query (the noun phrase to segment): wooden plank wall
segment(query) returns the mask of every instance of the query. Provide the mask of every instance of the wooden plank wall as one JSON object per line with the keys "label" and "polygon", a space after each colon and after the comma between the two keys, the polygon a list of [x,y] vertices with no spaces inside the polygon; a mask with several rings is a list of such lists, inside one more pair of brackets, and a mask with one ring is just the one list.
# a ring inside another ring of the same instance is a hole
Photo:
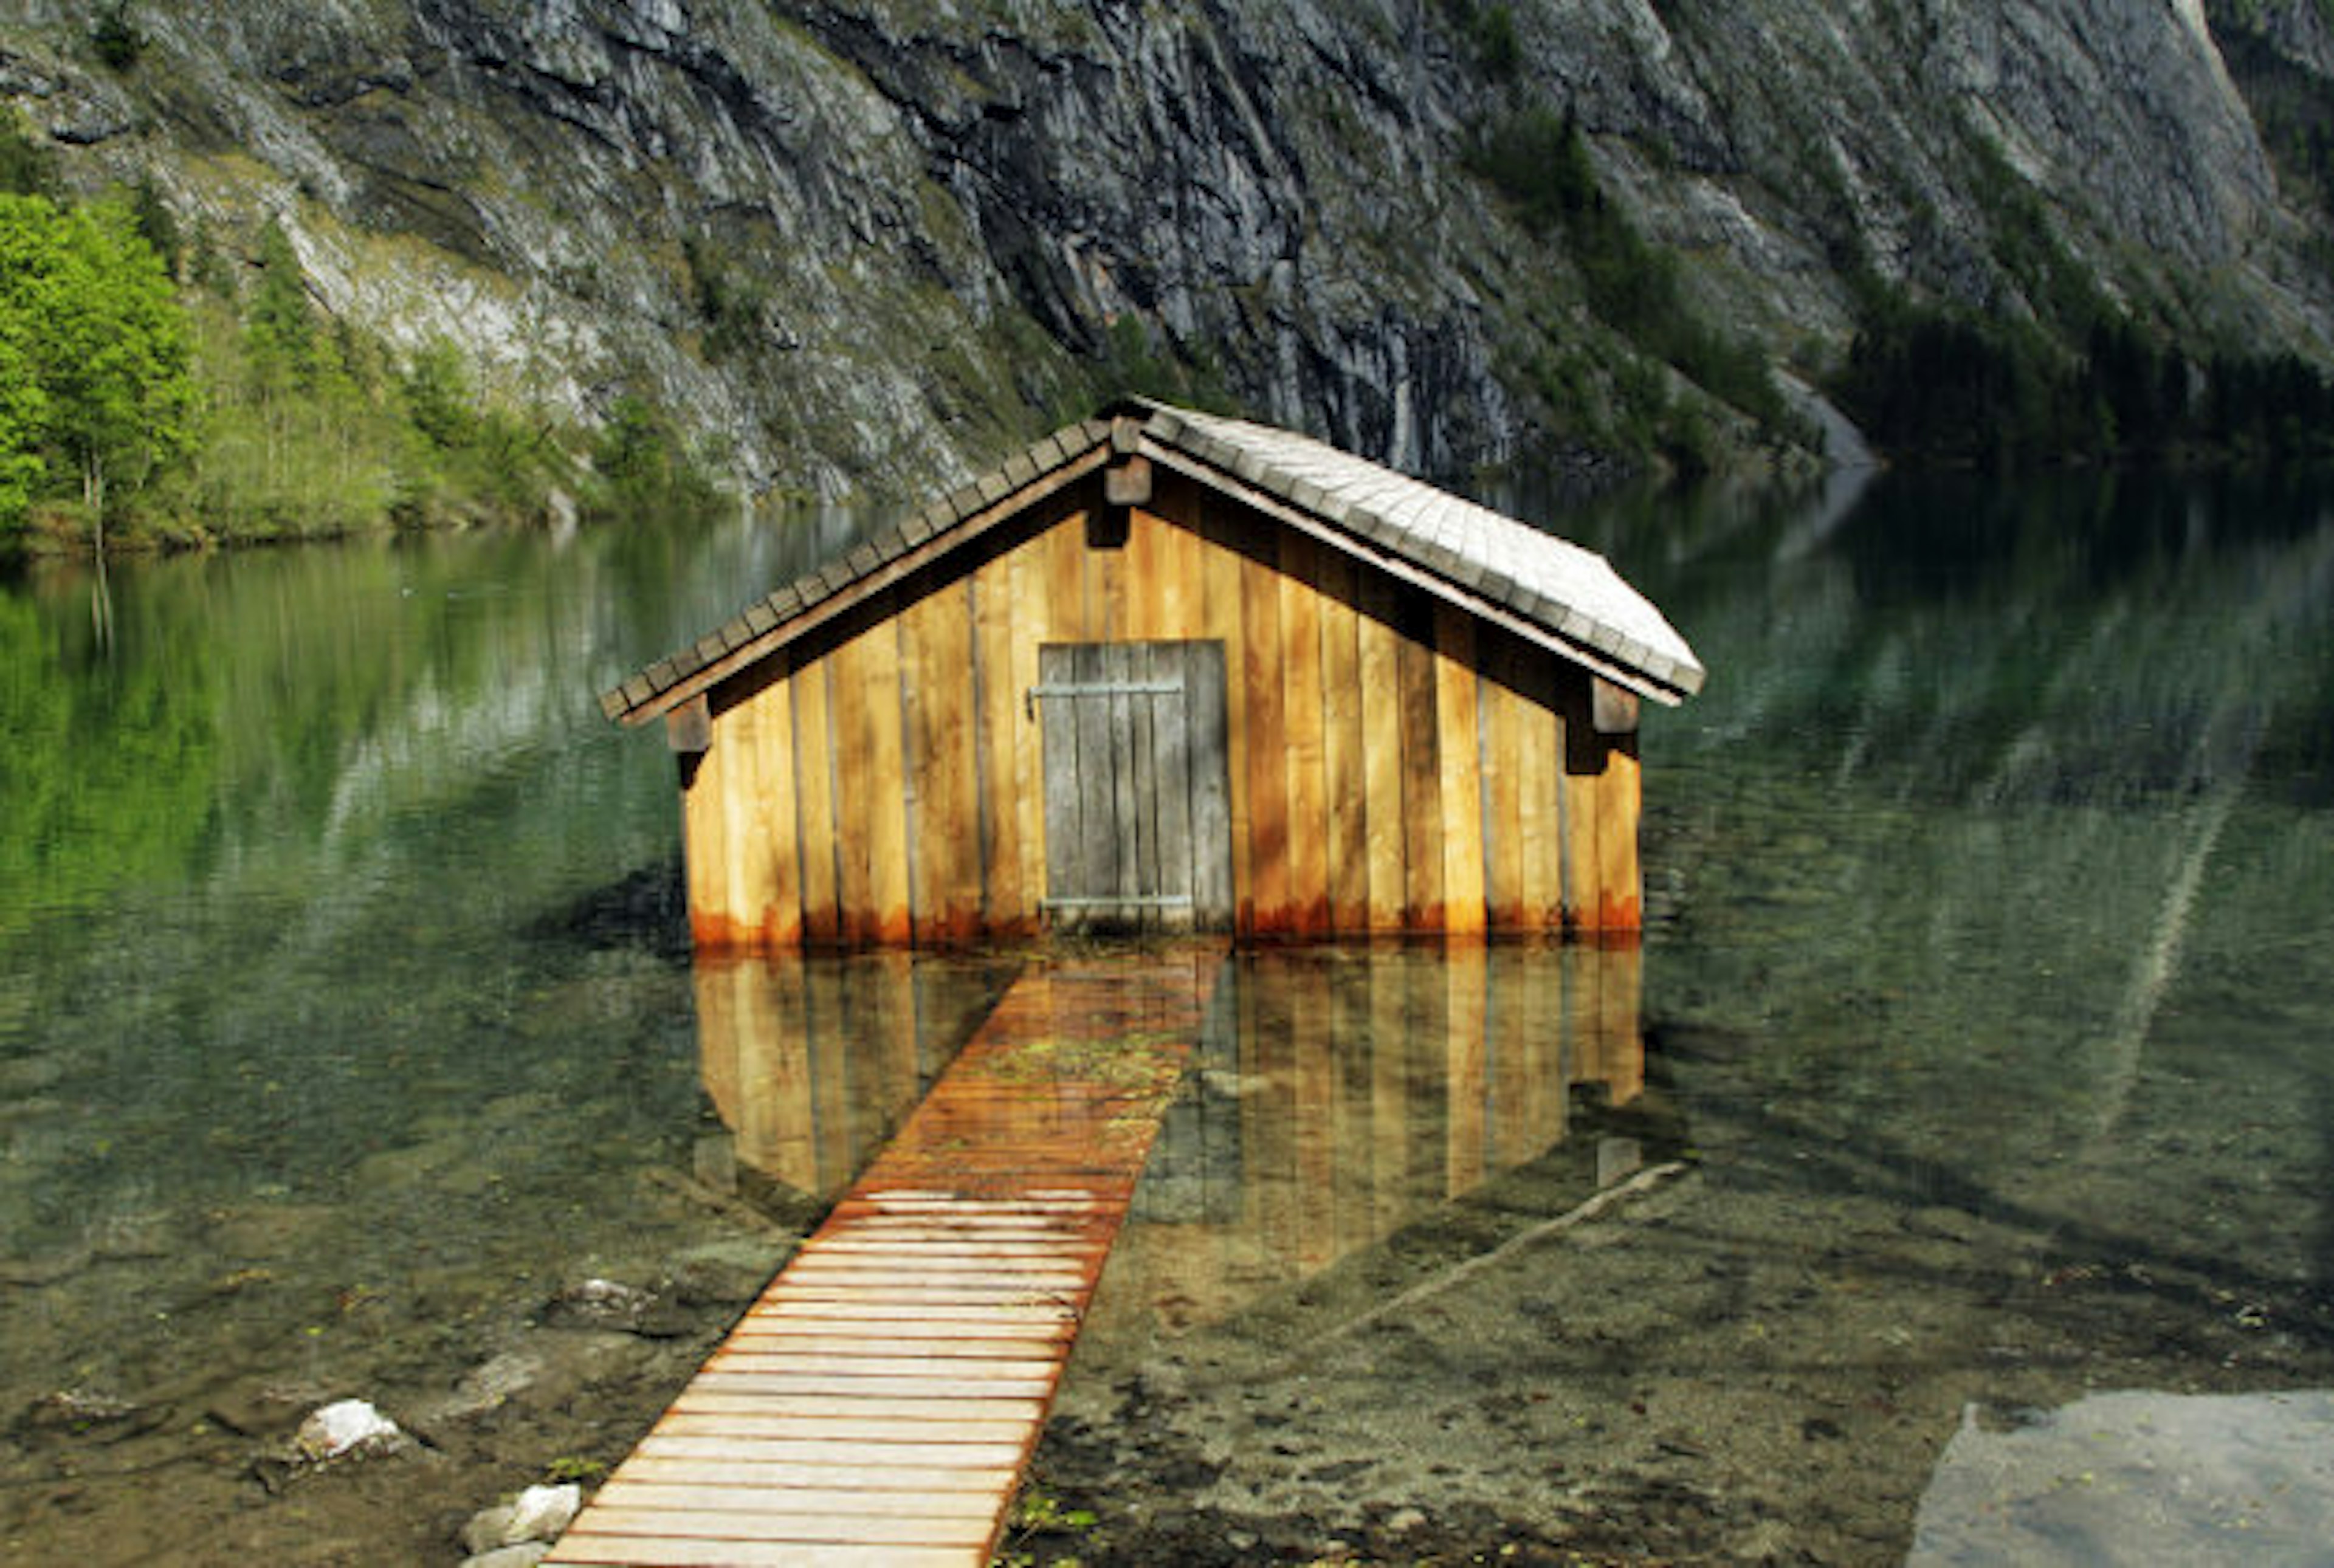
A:
{"label": "wooden plank wall", "polygon": [[1633,736],[1610,745],[1590,726],[1587,673],[1278,526],[1220,493],[1162,474],[1152,508],[1137,510],[1123,547],[1095,550],[1077,512],[936,587],[907,583],[868,603],[831,646],[800,646],[758,669],[755,690],[714,693],[713,743],[687,782],[684,811],[692,921],[699,948],[714,950],[834,944],[939,944],[1030,935],[1039,928],[1046,862],[1041,733],[1027,693],[1044,644],[1211,639],[1226,645],[1234,929],[1242,937],[1517,929],[1630,933],[1639,926],[1637,837],[1640,779]]}

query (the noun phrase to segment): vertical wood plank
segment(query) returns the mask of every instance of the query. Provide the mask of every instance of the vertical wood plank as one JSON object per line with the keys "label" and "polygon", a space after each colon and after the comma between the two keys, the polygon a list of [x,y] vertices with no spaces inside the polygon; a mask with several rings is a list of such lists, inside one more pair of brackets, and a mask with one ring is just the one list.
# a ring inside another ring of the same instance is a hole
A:
{"label": "vertical wood plank", "polygon": [[754,805],[764,786],[760,727],[756,705],[750,699],[728,710],[723,717],[722,739],[728,744],[719,806],[722,898],[733,948],[748,952],[758,945],[759,919],[766,890],[763,861],[753,841]]}
{"label": "vertical wood plank", "polygon": [[1162,544],[1153,521],[1141,508],[1131,509],[1128,538],[1118,553],[1124,561],[1118,588],[1123,608],[1119,618],[1120,636],[1132,642],[1156,640],[1175,635],[1162,628],[1161,597],[1162,592],[1161,552]]}
{"label": "vertical wood plank", "polygon": [[[832,674],[829,691],[834,747],[834,756],[838,937],[844,945],[863,945],[874,938],[873,852],[879,812],[873,783],[873,735],[880,708],[888,708],[895,724],[899,707],[896,673],[879,695],[872,687],[871,638],[863,635],[842,643],[826,657]],[[886,621],[880,630],[893,630]]]}
{"label": "vertical wood plank", "polygon": [[895,617],[902,720],[904,835],[911,940],[919,943],[943,941],[941,910],[952,848],[935,820],[942,789],[936,732],[950,697],[934,670],[931,596],[904,609]]}
{"label": "vertical wood plank", "polygon": [[[1155,819],[1150,798],[1156,784],[1150,772],[1149,718],[1154,698],[1130,694],[1108,700],[1114,768],[1114,822],[1118,858],[1115,890],[1122,897],[1139,898],[1156,891]],[[1120,643],[1104,647],[1104,679],[1114,684],[1134,685],[1146,664],[1134,645]],[[1138,917],[1133,923],[1139,927],[1145,923]]]}
{"label": "vertical wood plank", "polygon": [[1397,641],[1403,813],[1403,822],[1405,885],[1402,924],[1412,929],[1441,929],[1444,918],[1442,775],[1436,703],[1439,687],[1431,615],[1422,615],[1414,635],[1403,635]]}
{"label": "vertical wood plank", "polygon": [[841,939],[838,877],[838,834],[834,808],[834,729],[829,699],[830,659],[821,659],[789,677],[794,697],[794,772],[796,783],[797,830],[804,938],[806,943],[829,946]]}
{"label": "vertical wood plank", "polygon": [[1588,725],[1586,676],[1567,672],[1562,717],[1564,742],[1559,784],[1560,819],[1562,823],[1565,920],[1568,930],[1593,931],[1598,928],[1601,868],[1599,843],[1600,809],[1598,781],[1606,768],[1605,747]]}
{"label": "vertical wood plank", "polygon": [[1642,893],[1638,843],[1642,798],[1641,773],[1635,750],[1635,736],[1615,737],[1595,794],[1598,821],[1597,858],[1597,929],[1607,934],[1637,932],[1642,927]]}
{"label": "vertical wood plank", "polygon": [[1249,786],[1250,731],[1248,719],[1247,647],[1241,607],[1241,565],[1226,517],[1231,504],[1202,489],[1196,494],[1203,541],[1203,608],[1209,636],[1223,640],[1227,665],[1225,688],[1225,752],[1230,785],[1228,795],[1232,873],[1233,929],[1244,933],[1251,929],[1255,897],[1251,829],[1252,807]]}
{"label": "vertical wood plank", "polygon": [[1041,538],[1046,573],[1046,595],[1052,639],[1065,642],[1088,642],[1099,640],[1099,629],[1090,612],[1087,591],[1085,516],[1079,513],[1051,529]]}
{"label": "vertical wood plank", "polygon": [[1478,686],[1478,719],[1481,738],[1484,873],[1487,923],[1495,928],[1514,930],[1529,923],[1524,890],[1522,764],[1523,701],[1505,684],[1487,672]]}
{"label": "vertical wood plank", "polygon": [[1302,535],[1285,531],[1279,539],[1278,631],[1284,690],[1285,761],[1290,930],[1299,935],[1320,935],[1330,929],[1328,851],[1329,823],[1326,761],[1320,596],[1312,582],[1316,547]]}
{"label": "vertical wood plank", "polygon": [[[1113,724],[1114,712],[1123,707],[1117,698],[1083,697],[1066,699],[1073,711],[1076,738],[1080,834],[1075,896],[1085,898],[1126,890],[1121,886],[1122,844],[1119,833],[1123,756],[1114,743],[1124,736]],[[1080,686],[1110,680],[1110,649],[1082,643],[1072,649],[1072,680]]]}
{"label": "vertical wood plank", "polygon": [[1012,631],[1014,613],[1009,567],[1002,558],[983,565],[971,582],[979,705],[976,788],[981,826],[981,922],[988,935],[1008,938],[1026,935],[1030,928],[1023,878],[1020,814],[1024,790],[1036,787],[1021,736],[1020,688],[1016,683]]}
{"label": "vertical wood plank", "polygon": [[867,785],[870,794],[866,817],[870,876],[869,939],[878,944],[902,945],[913,939],[908,880],[908,801],[899,621],[896,614],[876,622],[856,642],[864,645]]}
{"label": "vertical wood plank", "polygon": [[1041,718],[1027,694],[1040,680],[1039,650],[1042,645],[1056,640],[1046,592],[1045,545],[1032,541],[1008,556],[1010,658],[1015,768],[1018,785],[1013,803],[1021,849],[1022,916],[1034,924],[1042,924],[1041,901],[1046,895],[1050,853],[1045,810],[1046,800]]}
{"label": "vertical wood plank", "polygon": [[1237,915],[1236,842],[1232,802],[1225,646],[1220,640],[1186,642],[1182,650],[1188,701],[1188,760],[1193,909],[1195,923],[1209,930],[1231,930]]}
{"label": "vertical wood plank", "polygon": [[1523,920],[1538,928],[1558,928],[1564,924],[1560,805],[1557,793],[1563,740],[1555,711],[1532,695],[1517,696],[1511,712],[1519,726],[1518,755]]}
{"label": "vertical wood plank", "polygon": [[927,711],[919,717],[918,732],[925,751],[919,765],[919,854],[927,868],[926,895],[934,938],[942,942],[968,941],[979,932],[982,881],[975,752],[976,701],[983,697],[972,675],[978,667],[972,587],[968,580],[925,599],[903,622],[903,633],[912,630],[918,667],[917,680]]}
{"label": "vertical wood plank", "polygon": [[1368,786],[1363,711],[1368,700],[1361,670],[1358,615],[1353,604],[1355,564],[1349,560],[1322,550],[1319,560],[1324,590],[1320,606],[1320,626],[1324,787],[1326,794],[1326,856],[1330,924],[1337,932],[1362,932],[1371,927],[1369,896]]}
{"label": "vertical wood plank", "polygon": [[1463,610],[1439,604],[1435,613],[1435,675],[1443,857],[1443,929],[1455,934],[1480,934],[1484,928],[1487,914],[1480,743],[1478,721],[1475,622]]}
{"label": "vertical wood plank", "polygon": [[1356,623],[1365,800],[1364,809],[1366,870],[1366,926],[1373,931],[1393,931],[1403,927],[1409,909],[1407,810],[1404,803],[1403,718],[1399,636],[1394,626],[1397,600],[1391,587],[1373,572],[1358,584],[1360,613]]}
{"label": "vertical wood plank", "polygon": [[1241,684],[1245,690],[1252,905],[1247,928],[1259,934],[1277,934],[1290,929],[1292,893],[1285,686],[1286,649],[1281,640],[1279,582],[1275,568],[1245,555],[1239,563],[1243,648]]}
{"label": "vertical wood plank", "polygon": [[1085,553],[1090,605],[1091,640],[1101,642],[1118,642],[1129,640],[1127,593],[1127,550],[1124,544],[1114,548],[1088,548]]}
{"label": "vertical wood plank", "polygon": [[735,790],[731,774],[728,714],[714,720],[713,746],[697,757],[682,790],[684,871],[693,938],[696,947],[719,953],[738,947],[738,919],[729,902],[727,802]]}
{"label": "vertical wood plank", "polygon": [[1210,635],[1199,621],[1202,571],[1198,539],[1191,532],[1150,513],[1138,511],[1133,521],[1136,530],[1145,535],[1153,578],[1153,597],[1157,604],[1152,635],[1163,640],[1190,640]]}
{"label": "vertical wood plank", "polygon": [[[1153,798],[1150,803],[1154,854],[1152,871],[1154,890],[1162,896],[1196,898],[1195,858],[1191,834],[1191,735],[1193,685],[1197,672],[1190,668],[1189,645],[1161,643],[1146,649],[1143,678],[1162,684],[1181,684],[1181,695],[1156,698],[1148,704],[1151,726]],[[1155,923],[1162,928],[1181,930],[1192,928],[1195,909],[1164,910]]]}
{"label": "vertical wood plank", "polygon": [[752,795],[747,822],[759,883],[754,911],[758,947],[772,952],[798,948],[801,938],[801,908],[796,829],[797,815],[790,681],[781,678],[773,681],[746,704],[756,710],[755,735],[757,782]]}
{"label": "vertical wood plank", "polygon": [[[1043,732],[1043,789],[1046,856],[1045,895],[1047,899],[1074,897],[1084,886],[1082,806],[1078,728],[1075,704],[1067,700],[1048,697],[1037,702]],[[1075,678],[1075,662],[1069,646],[1049,643],[1039,649],[1036,685],[1067,684]],[[1052,923],[1075,928],[1075,918],[1056,912]]]}

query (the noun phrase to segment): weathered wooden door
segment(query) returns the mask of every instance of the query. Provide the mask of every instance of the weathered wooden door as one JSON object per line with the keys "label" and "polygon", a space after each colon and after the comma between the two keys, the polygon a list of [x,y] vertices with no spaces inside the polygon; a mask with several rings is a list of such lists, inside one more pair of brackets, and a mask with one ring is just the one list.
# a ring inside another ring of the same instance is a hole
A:
{"label": "weathered wooden door", "polygon": [[1029,695],[1042,715],[1048,922],[1055,929],[1099,933],[1230,929],[1233,914],[1224,646],[1220,640],[1044,645],[1039,651],[1039,683]]}

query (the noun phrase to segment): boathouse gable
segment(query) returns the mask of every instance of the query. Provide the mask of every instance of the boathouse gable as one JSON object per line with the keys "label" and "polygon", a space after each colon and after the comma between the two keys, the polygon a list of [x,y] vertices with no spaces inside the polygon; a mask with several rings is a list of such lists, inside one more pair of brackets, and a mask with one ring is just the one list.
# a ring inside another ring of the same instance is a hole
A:
{"label": "boathouse gable", "polygon": [[604,695],[609,717],[634,725],[661,718],[681,765],[690,909],[704,949],[948,943],[1060,929],[1226,930],[1245,937],[1531,928],[1625,933],[1639,924],[1637,705],[1674,703],[1700,688],[1702,669],[1669,624],[1593,553],[1288,431],[1133,401],[1053,436]]}

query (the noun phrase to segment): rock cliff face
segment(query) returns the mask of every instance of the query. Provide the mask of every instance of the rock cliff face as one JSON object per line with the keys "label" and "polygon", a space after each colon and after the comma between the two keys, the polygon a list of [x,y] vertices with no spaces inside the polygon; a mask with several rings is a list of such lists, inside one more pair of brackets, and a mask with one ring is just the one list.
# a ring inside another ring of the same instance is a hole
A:
{"label": "rock cliff face", "polygon": [[[1697,306],[1778,362],[1818,379],[1853,331],[1851,276],[2015,313],[2027,308],[2021,255],[2049,245],[2135,310],[2189,336],[2325,352],[2334,291],[2311,254],[2325,221],[2282,188],[2197,0],[1210,0],[1197,4],[1005,0],[245,0],[235,6],[130,0],[135,58],[108,66],[92,43],[84,5],[0,4],[0,87],[83,183],[149,175],[216,244],[243,245],[264,215],[283,219],[324,303],[408,341],[450,334],[515,384],[590,414],[626,387],[650,390],[724,442],[756,484],[915,489],[952,476],[1117,383],[1215,395],[1414,470],[1444,474],[1532,454],[1561,386],[1591,397],[1635,351],[1589,314],[1571,264],[1470,169],[1469,149],[1500,122],[1539,108],[1578,123],[1608,196],[1677,257]],[[2302,69],[2323,70],[2328,32],[2313,0],[2285,0],[2265,26]],[[1589,372],[1559,383],[1543,370],[1568,354]]]}

